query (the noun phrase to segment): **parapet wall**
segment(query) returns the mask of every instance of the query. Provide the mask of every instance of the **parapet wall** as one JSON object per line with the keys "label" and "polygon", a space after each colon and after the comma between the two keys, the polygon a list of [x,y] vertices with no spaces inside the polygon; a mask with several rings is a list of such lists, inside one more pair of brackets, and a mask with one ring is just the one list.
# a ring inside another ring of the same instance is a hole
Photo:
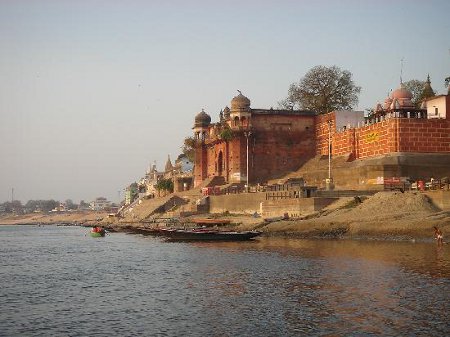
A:
{"label": "parapet wall", "polygon": [[209,198],[210,205],[209,210],[210,213],[222,213],[227,211],[231,213],[245,213],[252,214],[256,212],[260,212],[260,203],[266,200],[265,193],[260,193],[244,193],[223,195],[211,196]]}
{"label": "parapet wall", "polygon": [[[380,122],[356,128],[351,128],[337,132],[333,126],[331,129],[331,153],[333,156],[350,155],[350,160],[368,158],[396,152],[415,153],[450,153],[450,120],[445,119],[390,118]],[[328,120],[334,120],[333,113],[328,115],[319,117],[316,127],[316,135],[317,139],[316,148],[316,154],[328,155]]]}

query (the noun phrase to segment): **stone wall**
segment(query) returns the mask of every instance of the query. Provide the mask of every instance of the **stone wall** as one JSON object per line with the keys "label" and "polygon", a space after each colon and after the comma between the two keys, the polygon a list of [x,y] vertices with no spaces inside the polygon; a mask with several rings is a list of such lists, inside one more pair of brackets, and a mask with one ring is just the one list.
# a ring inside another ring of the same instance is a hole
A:
{"label": "stone wall", "polygon": [[238,194],[230,194],[226,195],[210,196],[209,199],[210,205],[209,209],[210,213],[222,213],[227,211],[231,213],[240,214],[245,213],[252,214],[256,212],[260,213],[260,206],[261,202],[265,201],[265,193],[242,193]]}
{"label": "stone wall", "polygon": [[263,201],[261,207],[262,217],[271,217],[282,216],[287,214],[291,217],[296,217],[318,211],[322,209],[337,200],[339,198],[298,198],[294,199],[287,199],[271,201]]}
{"label": "stone wall", "polygon": [[298,198],[274,200],[266,200],[266,194],[261,192],[262,193],[247,193],[212,196],[209,197],[210,204],[209,209],[209,213],[222,213],[227,211],[231,213],[239,214],[248,213],[246,214],[261,213],[264,217],[283,216],[286,212],[292,217],[294,217],[320,210],[333,202],[337,200],[337,198]]}

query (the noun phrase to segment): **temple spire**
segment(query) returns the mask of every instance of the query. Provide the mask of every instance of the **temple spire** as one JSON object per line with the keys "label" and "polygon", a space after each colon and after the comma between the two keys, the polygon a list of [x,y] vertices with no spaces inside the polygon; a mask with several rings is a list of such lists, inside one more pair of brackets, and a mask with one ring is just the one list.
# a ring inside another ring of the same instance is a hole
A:
{"label": "temple spire", "polygon": [[173,166],[170,159],[170,155],[168,155],[168,157],[165,167],[165,172],[169,172],[173,170]]}

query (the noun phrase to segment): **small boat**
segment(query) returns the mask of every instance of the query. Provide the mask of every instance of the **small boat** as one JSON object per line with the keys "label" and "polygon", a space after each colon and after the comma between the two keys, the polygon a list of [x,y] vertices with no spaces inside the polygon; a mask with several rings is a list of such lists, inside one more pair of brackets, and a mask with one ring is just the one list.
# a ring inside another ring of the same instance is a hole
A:
{"label": "small boat", "polygon": [[96,227],[96,228],[91,229],[90,233],[91,237],[104,237],[106,235],[106,231],[102,228],[100,228]]}
{"label": "small boat", "polygon": [[232,231],[224,231],[207,229],[203,228],[197,229],[179,229],[165,228],[160,230],[160,235],[165,236],[168,240],[173,241],[239,241],[249,240],[255,238],[263,233],[259,231],[244,231],[240,232]]}

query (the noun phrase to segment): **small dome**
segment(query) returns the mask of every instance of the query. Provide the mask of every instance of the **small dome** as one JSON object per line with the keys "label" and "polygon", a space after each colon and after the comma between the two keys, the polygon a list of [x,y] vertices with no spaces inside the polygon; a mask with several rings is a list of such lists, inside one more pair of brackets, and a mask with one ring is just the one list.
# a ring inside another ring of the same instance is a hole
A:
{"label": "small dome", "polygon": [[231,104],[231,110],[235,111],[236,110],[249,110],[250,106],[250,100],[239,91],[239,95],[236,96],[232,99]]}
{"label": "small dome", "polygon": [[401,99],[399,100],[406,99],[412,99],[413,95],[412,94],[409,90],[408,91],[402,83],[401,86],[397,89],[392,92],[392,99]]}
{"label": "small dome", "polygon": [[211,122],[211,118],[202,108],[202,111],[195,116],[195,127],[204,127],[209,126],[209,125]]}

